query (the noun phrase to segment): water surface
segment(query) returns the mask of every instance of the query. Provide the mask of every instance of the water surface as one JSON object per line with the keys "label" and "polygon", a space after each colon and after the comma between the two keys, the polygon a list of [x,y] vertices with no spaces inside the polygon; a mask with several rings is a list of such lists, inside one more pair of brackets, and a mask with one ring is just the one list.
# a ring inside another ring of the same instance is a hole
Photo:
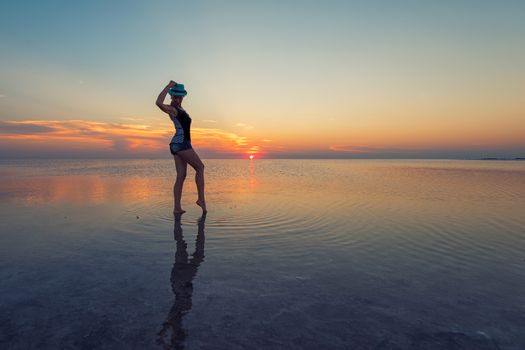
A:
{"label": "water surface", "polygon": [[195,203],[196,191],[191,170],[184,188],[183,206],[188,212],[180,217],[172,217],[174,166],[171,160],[24,160],[0,162],[0,340],[1,348],[206,349],[525,349],[525,163],[516,161],[256,160],[205,160],[209,214],[203,218]]}

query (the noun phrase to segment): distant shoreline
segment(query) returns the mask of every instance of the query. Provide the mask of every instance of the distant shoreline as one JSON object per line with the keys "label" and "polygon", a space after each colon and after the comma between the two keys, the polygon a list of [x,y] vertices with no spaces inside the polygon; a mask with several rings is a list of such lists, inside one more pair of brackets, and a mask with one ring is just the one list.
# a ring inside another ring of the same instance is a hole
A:
{"label": "distant shoreline", "polygon": [[525,158],[520,157],[514,158],[500,158],[492,157],[489,157],[485,158],[481,158],[478,160],[499,160],[516,161],[521,161],[525,160]]}

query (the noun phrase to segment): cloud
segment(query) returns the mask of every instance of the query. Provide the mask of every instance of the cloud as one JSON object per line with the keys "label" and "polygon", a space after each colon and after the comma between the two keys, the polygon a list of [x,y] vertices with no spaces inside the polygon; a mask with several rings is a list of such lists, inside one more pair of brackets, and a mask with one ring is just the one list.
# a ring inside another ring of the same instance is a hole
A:
{"label": "cloud", "polygon": [[196,128],[191,130],[193,143],[207,150],[212,150],[216,152],[242,153],[247,149],[248,143],[248,138],[229,132],[218,129],[204,128]]}
{"label": "cloud", "polygon": [[26,134],[45,133],[49,133],[57,130],[54,127],[50,126],[35,124],[28,122],[0,121],[0,134]]}
{"label": "cloud", "polygon": [[135,122],[138,121],[143,121],[146,119],[142,118],[126,117],[121,117],[119,118],[120,120],[131,121]]}
{"label": "cloud", "polygon": [[[151,157],[170,157],[168,145],[173,133],[173,127],[167,122],[165,127],[140,124],[99,122],[86,120],[23,120],[19,121],[0,121],[0,158],[35,157],[126,157],[130,158]],[[341,143],[311,148],[304,144],[283,144],[266,139],[253,141],[239,133],[231,132],[217,128],[196,128],[192,129],[192,143],[203,158],[238,158],[254,153],[259,157],[282,158],[450,158],[509,157],[523,157],[524,147],[520,144],[511,147],[488,144],[476,144],[460,147],[453,146],[422,148],[410,147],[404,148],[378,147]]]}
{"label": "cloud", "polygon": [[123,155],[139,149],[140,153],[153,153],[165,147],[171,131],[162,129],[155,130],[143,125],[135,125],[76,120],[54,121],[30,121],[8,121],[0,123],[0,129],[3,139],[8,140],[13,145],[20,141],[37,144],[44,149],[52,149],[60,145],[66,150],[69,146],[73,149],[81,145],[97,152],[101,150],[118,155]]}
{"label": "cloud", "polygon": [[217,121],[208,119],[204,119],[206,120],[203,120],[203,122],[214,123],[218,122]]}
{"label": "cloud", "polygon": [[[409,157],[409,158],[417,156],[417,154],[433,154],[436,150],[429,148],[414,147],[412,148],[384,147],[379,147],[357,146],[349,144],[336,144],[329,146],[329,150],[333,153],[346,154],[350,156],[379,157]],[[441,152],[445,149],[441,148]]]}
{"label": "cloud", "polygon": [[383,150],[385,149],[367,147],[363,146],[359,146],[344,144],[338,144],[334,145],[330,145],[329,148],[332,151],[338,152],[353,153],[371,153],[378,152]]}
{"label": "cloud", "polygon": [[237,127],[241,127],[247,130],[253,129],[254,127],[250,125],[243,123],[236,123],[235,126]]}
{"label": "cloud", "polygon": [[[69,152],[73,155],[82,150],[82,155],[91,152],[92,156],[160,156],[168,154],[168,145],[173,133],[173,129],[167,126],[163,128],[155,128],[149,125],[112,123],[81,120],[48,121],[26,120],[24,121],[0,121],[0,133],[3,137],[0,141],[0,148],[4,149],[6,154],[17,153],[17,150],[25,154],[31,149],[38,150],[38,154],[45,154],[48,149],[52,155],[59,151],[61,155]],[[249,148],[248,139],[237,134],[218,129],[208,128],[192,128],[192,142],[197,148],[205,153],[216,154],[223,154],[233,156],[246,153]]]}
{"label": "cloud", "polygon": [[119,151],[125,152],[132,148],[133,143],[129,140],[125,138],[120,138],[116,137],[111,140],[112,142],[112,149]]}

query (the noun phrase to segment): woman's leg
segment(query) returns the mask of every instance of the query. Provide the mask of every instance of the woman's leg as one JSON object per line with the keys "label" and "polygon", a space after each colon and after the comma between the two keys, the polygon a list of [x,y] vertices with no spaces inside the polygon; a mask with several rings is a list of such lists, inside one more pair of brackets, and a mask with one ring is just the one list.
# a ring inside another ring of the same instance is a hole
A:
{"label": "woman's leg", "polygon": [[198,195],[198,199],[196,203],[202,208],[205,213],[207,211],[206,207],[204,191],[204,165],[201,160],[197,154],[193,149],[185,150],[177,153],[183,160],[191,165],[195,169],[196,173],[195,179],[197,188]]}
{"label": "woman's leg", "polygon": [[174,198],[174,214],[186,212],[181,208],[181,201],[183,184],[186,177],[187,166],[187,162],[178,155],[174,155],[177,177],[173,188]]}

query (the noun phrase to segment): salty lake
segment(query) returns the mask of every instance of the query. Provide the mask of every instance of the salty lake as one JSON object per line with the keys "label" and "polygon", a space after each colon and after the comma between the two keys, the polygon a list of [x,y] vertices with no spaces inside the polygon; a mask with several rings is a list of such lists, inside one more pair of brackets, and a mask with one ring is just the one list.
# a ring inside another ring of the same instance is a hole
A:
{"label": "salty lake", "polygon": [[172,159],[154,160],[0,160],[0,348],[5,349],[345,349],[525,349],[525,162],[509,161],[388,160],[205,160],[208,215],[203,218],[197,205],[193,171],[189,169],[183,195],[183,208],[188,212],[174,219],[172,190],[175,172]]}

